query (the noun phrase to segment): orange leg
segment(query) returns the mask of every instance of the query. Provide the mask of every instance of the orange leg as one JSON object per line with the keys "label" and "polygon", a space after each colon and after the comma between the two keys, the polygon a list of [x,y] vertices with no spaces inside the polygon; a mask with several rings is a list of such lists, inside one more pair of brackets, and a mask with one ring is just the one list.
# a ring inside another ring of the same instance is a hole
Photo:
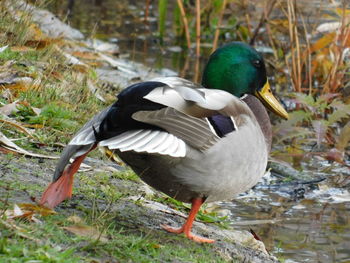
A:
{"label": "orange leg", "polygon": [[182,227],[178,228],[174,228],[166,225],[161,225],[162,228],[169,232],[174,233],[181,234],[179,233],[184,233],[186,237],[196,242],[203,243],[211,243],[215,242],[215,240],[209,239],[199,236],[192,234],[191,231],[195,217],[204,201],[203,200],[202,198],[194,198],[192,201],[192,205],[190,213],[185,223]]}

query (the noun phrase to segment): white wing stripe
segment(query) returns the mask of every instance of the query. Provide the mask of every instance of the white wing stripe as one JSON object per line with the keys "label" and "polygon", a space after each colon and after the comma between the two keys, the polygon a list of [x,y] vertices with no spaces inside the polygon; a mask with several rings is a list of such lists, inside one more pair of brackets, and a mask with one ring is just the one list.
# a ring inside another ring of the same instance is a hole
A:
{"label": "white wing stripe", "polygon": [[138,149],[142,149],[143,152],[146,148],[146,145],[151,141],[152,141],[153,138],[159,135],[160,131],[152,131],[151,133],[144,138],[143,139],[143,140],[133,145],[133,149],[134,151],[138,151]]}
{"label": "white wing stripe", "polygon": [[102,146],[107,146],[113,143],[114,144],[120,143],[129,139],[138,134],[142,132],[144,130],[137,130],[133,131],[130,131],[123,133],[122,134],[111,138],[100,142],[99,145]]}
{"label": "white wing stripe", "polygon": [[168,147],[167,151],[165,151],[165,154],[172,155],[175,153],[179,146],[179,142],[181,142],[181,140],[178,140],[178,138],[174,136],[176,140]]}
{"label": "white wing stripe", "polygon": [[169,134],[166,139],[162,144],[157,147],[157,149],[160,153],[165,154],[169,146],[173,144],[175,140],[175,136],[171,134]]}
{"label": "white wing stripe", "polygon": [[154,138],[149,146],[149,152],[157,152],[157,147],[163,143],[166,139],[169,134],[170,133],[165,132],[162,132],[158,137]]}
{"label": "white wing stripe", "polygon": [[139,144],[139,143],[144,141],[145,137],[147,137],[151,132],[151,130],[146,130],[141,133],[138,134],[132,138],[127,141],[123,141],[122,143],[117,144],[113,144],[113,147],[117,146],[118,148],[123,149],[123,151],[133,150],[135,144]]}
{"label": "white wing stripe", "polygon": [[99,146],[105,146],[112,150],[117,149],[123,152],[126,151],[145,152],[152,153],[156,153],[164,155],[169,155],[175,157],[184,157],[186,154],[186,148],[185,144],[182,140],[171,134],[167,132],[158,130],[136,130],[132,131],[129,131],[122,134],[101,142]]}

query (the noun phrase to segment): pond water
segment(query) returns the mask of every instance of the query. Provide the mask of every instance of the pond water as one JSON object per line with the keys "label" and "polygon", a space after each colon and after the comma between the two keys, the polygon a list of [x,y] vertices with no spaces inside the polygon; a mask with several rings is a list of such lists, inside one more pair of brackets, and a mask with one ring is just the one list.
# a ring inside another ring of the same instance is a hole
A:
{"label": "pond water", "polygon": [[[233,226],[238,229],[253,229],[265,244],[269,252],[288,262],[350,262],[350,195],[348,191],[350,184],[350,174],[348,168],[329,169],[333,173],[320,173],[320,169],[325,171],[329,164],[322,161],[311,164],[304,164],[304,173],[311,175],[312,180],[295,180],[289,183],[283,183],[281,178],[276,174],[271,176],[269,180],[265,179],[253,190],[240,196],[234,202],[223,202],[221,209],[228,210]],[[68,0],[66,1],[51,1],[49,9],[61,18],[65,18],[70,25],[81,30],[86,35],[117,43],[120,48],[121,55],[155,68],[168,68],[176,71],[179,75],[196,81],[200,78],[199,73],[212,47],[203,45],[201,59],[196,59],[192,52],[178,46],[172,30],[167,32],[162,46],[155,33],[157,29],[157,7],[151,5],[145,24],[145,1],[130,0],[126,1],[98,0]],[[326,12],[330,1],[313,0],[305,1],[303,10],[306,14],[309,22],[317,21],[317,11],[323,5]],[[256,13],[262,12],[260,1],[244,1],[252,3],[245,7]],[[173,18],[169,17],[167,21],[167,27],[171,29]],[[257,24],[261,15],[256,15],[257,19]],[[327,179],[321,182],[316,181],[323,178]],[[203,42],[211,42],[207,39]]]}

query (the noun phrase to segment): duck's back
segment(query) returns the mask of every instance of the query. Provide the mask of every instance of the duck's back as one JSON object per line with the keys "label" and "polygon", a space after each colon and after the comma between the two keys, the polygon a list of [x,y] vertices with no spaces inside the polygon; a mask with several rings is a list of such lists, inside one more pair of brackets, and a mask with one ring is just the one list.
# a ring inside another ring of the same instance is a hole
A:
{"label": "duck's back", "polygon": [[249,189],[256,184],[265,172],[271,137],[270,123],[265,109],[258,100],[251,96],[247,96],[244,100],[254,109],[267,124],[262,129],[257,120],[250,114],[248,115],[242,114],[236,119],[233,130],[225,134],[206,150],[199,150],[186,143],[186,156],[179,158],[173,158],[165,155],[144,153],[138,153],[133,151],[121,152],[117,150],[117,154],[148,184],[155,188],[180,201],[186,202],[190,202],[192,198],[204,197],[209,201],[214,201],[232,198],[236,195]]}

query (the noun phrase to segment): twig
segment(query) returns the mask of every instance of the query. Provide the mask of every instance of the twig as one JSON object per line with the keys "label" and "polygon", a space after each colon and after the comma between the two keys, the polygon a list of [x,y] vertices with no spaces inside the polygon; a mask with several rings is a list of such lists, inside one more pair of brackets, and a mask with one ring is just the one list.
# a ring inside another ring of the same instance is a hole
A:
{"label": "twig", "polygon": [[292,76],[293,84],[295,91],[300,92],[301,92],[301,74],[300,53],[300,48],[298,34],[298,30],[296,24],[296,18],[295,11],[296,1],[294,0],[288,0],[287,4],[288,8],[288,16],[287,14],[289,28],[290,42],[292,61],[292,73],[291,71]]}
{"label": "twig", "polygon": [[200,24],[201,26],[201,21],[200,16],[201,18],[200,7],[200,0],[196,0],[196,56],[199,57],[200,55],[200,41],[201,35],[200,28],[201,30]]}
{"label": "twig", "polygon": [[183,0],[177,0],[177,2],[181,15],[184,26],[185,33],[187,44],[188,49],[192,48],[191,47],[191,43],[189,30],[188,23],[186,15],[182,1]]}
{"label": "twig", "polygon": [[193,78],[193,82],[196,83],[198,83],[199,77],[200,61],[200,57],[198,56],[196,56],[195,65],[195,73]]}
{"label": "twig", "polygon": [[[344,69],[341,73],[338,69],[340,68],[344,58],[343,59],[344,52],[346,48],[346,42],[350,35],[350,26],[349,22],[346,18],[346,6],[344,0],[343,4],[342,23],[339,32],[334,40],[332,52],[335,54],[335,63],[333,63],[331,70],[327,78],[324,88],[323,92],[325,93],[329,92],[334,93],[338,88],[341,84],[344,76]],[[336,44],[339,43],[341,44]]]}
{"label": "twig", "polygon": [[215,32],[213,45],[212,50],[213,53],[216,50],[217,46],[218,39],[219,37],[220,27],[222,22],[222,18],[225,10],[226,8],[227,0],[223,0],[222,6],[220,12],[218,21],[217,26]]}
{"label": "twig", "polygon": [[273,1],[269,1],[265,6],[264,11],[261,16],[258,26],[255,29],[252,37],[250,41],[250,45],[254,45],[256,38],[258,35],[261,27],[265,24],[273,9],[277,1],[278,0],[271,0]]}
{"label": "twig", "polygon": [[150,0],[146,0],[146,5],[144,18],[144,22],[147,23],[148,21],[149,12]]}
{"label": "twig", "polygon": [[303,58],[307,61],[305,63],[307,68],[306,72],[307,76],[306,77],[308,81],[308,92],[310,96],[312,93],[312,74],[311,70],[312,66],[311,49],[310,47],[311,47],[305,22],[304,18],[301,14],[301,18],[304,30],[306,43],[307,47],[306,52],[306,58]]}

